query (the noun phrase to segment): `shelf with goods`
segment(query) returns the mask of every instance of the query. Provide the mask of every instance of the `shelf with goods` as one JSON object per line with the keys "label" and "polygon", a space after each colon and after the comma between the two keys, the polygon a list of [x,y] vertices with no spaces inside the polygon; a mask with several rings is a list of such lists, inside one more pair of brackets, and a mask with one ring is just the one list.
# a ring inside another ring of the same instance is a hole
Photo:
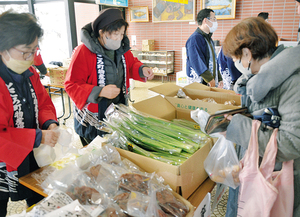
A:
{"label": "shelf with goods", "polygon": [[143,63],[149,67],[152,68],[153,72],[156,76],[162,76],[162,83],[164,79],[164,77],[168,77],[168,74],[174,73],[174,51],[148,51],[136,50],[132,50],[133,55],[136,57]]}

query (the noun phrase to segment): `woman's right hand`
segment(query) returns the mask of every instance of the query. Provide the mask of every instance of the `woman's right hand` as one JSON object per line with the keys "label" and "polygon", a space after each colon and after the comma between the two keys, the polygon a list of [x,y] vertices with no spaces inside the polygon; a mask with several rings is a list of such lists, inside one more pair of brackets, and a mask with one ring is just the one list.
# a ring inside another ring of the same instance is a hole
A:
{"label": "woman's right hand", "polygon": [[112,84],[111,85],[107,85],[104,87],[102,89],[99,95],[99,97],[104,97],[109,99],[113,99],[117,97],[118,96],[120,92],[120,87],[119,89],[116,85]]}
{"label": "woman's right hand", "polygon": [[41,144],[50,145],[48,146],[54,147],[58,140],[60,133],[58,130],[42,130],[42,137]]}

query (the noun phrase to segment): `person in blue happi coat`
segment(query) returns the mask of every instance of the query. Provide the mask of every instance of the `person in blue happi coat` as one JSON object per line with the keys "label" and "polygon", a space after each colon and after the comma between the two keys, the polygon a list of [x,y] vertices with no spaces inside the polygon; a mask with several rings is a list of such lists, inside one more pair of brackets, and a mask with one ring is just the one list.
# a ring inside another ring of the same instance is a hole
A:
{"label": "person in blue happi coat", "polygon": [[198,27],[194,33],[189,37],[186,43],[186,51],[187,55],[186,70],[187,75],[192,82],[199,82],[205,84],[207,84],[212,87],[216,87],[223,88],[223,80],[218,67],[216,54],[213,40],[212,39],[212,34],[217,30],[218,24],[214,11],[206,8],[201,10],[197,15],[197,19]]}
{"label": "person in blue happi coat", "polygon": [[224,55],[222,47],[218,55],[218,62],[220,70],[223,80],[223,87],[224,89],[233,90],[233,87],[238,78],[242,75],[240,71],[236,68],[232,59],[232,58],[225,55]]}

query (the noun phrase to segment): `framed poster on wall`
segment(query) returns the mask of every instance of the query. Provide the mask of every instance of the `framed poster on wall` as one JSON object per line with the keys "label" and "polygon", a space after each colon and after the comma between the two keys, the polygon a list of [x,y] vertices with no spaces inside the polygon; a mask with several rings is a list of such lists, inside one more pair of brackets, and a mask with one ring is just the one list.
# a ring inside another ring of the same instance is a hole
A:
{"label": "framed poster on wall", "polygon": [[195,21],[195,1],[197,0],[169,0],[165,1],[159,0],[152,0],[153,6],[152,18],[152,22],[176,22],[191,21]]}
{"label": "framed poster on wall", "polygon": [[236,0],[201,0],[202,4],[202,9],[205,8],[209,8],[213,10],[214,10],[215,14],[217,19],[235,19],[236,5]]}
{"label": "framed poster on wall", "polygon": [[149,22],[149,17],[148,6],[138,6],[136,7],[129,7],[130,21],[131,22]]}
{"label": "framed poster on wall", "polygon": [[128,7],[128,0],[95,0],[96,5],[97,4],[104,5],[112,6],[123,7]]}

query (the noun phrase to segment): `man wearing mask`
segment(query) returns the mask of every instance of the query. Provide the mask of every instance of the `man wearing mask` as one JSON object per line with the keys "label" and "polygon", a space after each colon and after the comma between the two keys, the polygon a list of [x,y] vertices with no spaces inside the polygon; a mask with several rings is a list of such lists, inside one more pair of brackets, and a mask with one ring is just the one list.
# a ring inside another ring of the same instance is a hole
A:
{"label": "man wearing mask", "polygon": [[199,82],[205,84],[207,84],[212,87],[218,86],[216,87],[223,88],[223,83],[222,78],[218,67],[216,54],[212,37],[213,32],[215,32],[218,26],[214,11],[210,9],[202,9],[197,15],[197,19],[198,27],[194,33],[190,36],[186,43],[187,60],[186,65],[186,72],[188,77],[194,82]]}

